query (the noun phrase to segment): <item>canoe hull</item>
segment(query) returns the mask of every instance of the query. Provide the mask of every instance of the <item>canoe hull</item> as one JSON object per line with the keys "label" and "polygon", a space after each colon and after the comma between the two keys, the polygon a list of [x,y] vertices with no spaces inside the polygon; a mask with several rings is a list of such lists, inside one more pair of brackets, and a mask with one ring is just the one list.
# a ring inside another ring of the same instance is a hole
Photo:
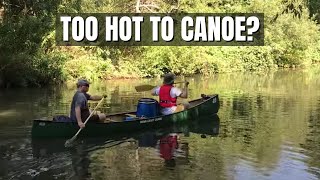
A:
{"label": "canoe hull", "polygon": [[[218,112],[220,106],[219,101],[218,95],[213,95],[206,98],[207,99],[202,99],[201,103],[191,108],[184,111],[168,115],[151,118],[132,121],[115,122],[107,123],[102,123],[88,122],[85,127],[78,136],[87,137],[96,137],[107,136],[117,134],[121,134],[132,133],[138,131],[143,131],[171,126],[171,125],[176,124],[188,122],[188,120],[197,120],[199,117],[204,116],[215,114]],[[62,122],[58,122],[39,120],[34,120],[32,130],[32,138],[55,138],[60,137],[69,138],[73,136],[79,129],[78,124],[70,122],[68,123]]]}

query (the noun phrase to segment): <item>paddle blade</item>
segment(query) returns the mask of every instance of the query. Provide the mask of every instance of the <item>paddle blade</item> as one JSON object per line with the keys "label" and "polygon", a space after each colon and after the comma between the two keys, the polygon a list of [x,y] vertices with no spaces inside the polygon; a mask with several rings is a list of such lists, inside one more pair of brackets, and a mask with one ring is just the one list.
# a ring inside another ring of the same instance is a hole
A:
{"label": "paddle blade", "polygon": [[67,140],[64,145],[66,146],[64,147],[72,147],[74,140],[75,142],[76,136],[71,137],[73,138]]}
{"label": "paddle blade", "polygon": [[157,86],[151,85],[139,85],[141,86],[136,86],[135,88],[137,92],[149,91],[156,87]]}

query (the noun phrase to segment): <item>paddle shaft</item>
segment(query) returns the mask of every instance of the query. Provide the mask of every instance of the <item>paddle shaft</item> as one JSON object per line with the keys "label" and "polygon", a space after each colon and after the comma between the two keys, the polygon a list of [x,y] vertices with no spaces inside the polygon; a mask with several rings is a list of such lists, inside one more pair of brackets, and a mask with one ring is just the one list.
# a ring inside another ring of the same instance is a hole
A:
{"label": "paddle shaft", "polygon": [[176,82],[173,84],[178,84],[187,83],[184,81],[180,82]]}
{"label": "paddle shaft", "polygon": [[[182,84],[187,82],[183,81],[181,82],[176,82],[172,84]],[[153,86],[156,87],[158,86]]]}
{"label": "paddle shaft", "polygon": [[[182,84],[187,82],[182,81],[184,82],[176,82],[172,84]],[[159,85],[151,85],[149,86],[157,87]],[[143,86],[143,85],[142,84],[142,86]]]}
{"label": "paddle shaft", "polygon": [[[104,99],[104,97],[102,97],[102,98],[97,105],[93,110],[89,116],[85,121],[84,123],[85,125],[92,116],[101,103]],[[73,136],[74,137],[70,139],[72,139],[78,135],[81,131],[81,130],[85,128],[84,126],[84,128],[80,128],[77,133]]]}
{"label": "paddle shaft", "polygon": [[[152,90],[154,88],[158,86],[156,85],[150,85],[144,84],[146,85],[140,85],[135,87],[136,91],[140,92]],[[187,82],[177,82],[175,83],[173,84],[180,84],[185,83]]]}

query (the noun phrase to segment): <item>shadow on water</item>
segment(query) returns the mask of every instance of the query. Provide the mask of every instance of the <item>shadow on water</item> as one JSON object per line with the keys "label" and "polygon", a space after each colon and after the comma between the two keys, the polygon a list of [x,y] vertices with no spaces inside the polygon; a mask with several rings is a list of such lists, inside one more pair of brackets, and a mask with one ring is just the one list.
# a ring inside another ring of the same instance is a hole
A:
{"label": "shadow on water", "polygon": [[[63,178],[78,179],[84,179],[92,177],[100,179],[109,178],[103,171],[113,169],[104,163],[109,162],[113,162],[113,167],[122,165],[129,161],[136,159],[143,158],[143,153],[138,156],[136,152],[148,149],[153,149],[154,153],[160,158],[159,161],[163,161],[163,166],[169,168],[173,168],[177,165],[176,161],[180,162],[188,163],[188,142],[181,141],[182,136],[188,137],[192,133],[197,134],[203,138],[217,136],[219,133],[219,127],[220,121],[218,115],[211,115],[213,116],[204,117],[190,122],[152,131],[146,131],[133,134],[128,134],[125,136],[116,136],[105,138],[87,138],[79,139],[73,148],[64,148],[65,139],[56,139],[48,141],[45,139],[32,139],[32,153],[35,163],[39,166],[32,168],[38,170],[30,170],[17,178],[28,179],[32,178],[43,179]],[[116,149],[120,149],[129,152],[132,147],[136,150],[129,156],[133,159],[128,159],[113,161],[114,156],[106,157],[108,159],[96,159],[95,155],[99,154],[99,152],[104,152],[111,153]],[[64,163],[59,165],[59,161]],[[129,167],[134,169],[136,167]],[[92,168],[96,170],[91,171]]]}

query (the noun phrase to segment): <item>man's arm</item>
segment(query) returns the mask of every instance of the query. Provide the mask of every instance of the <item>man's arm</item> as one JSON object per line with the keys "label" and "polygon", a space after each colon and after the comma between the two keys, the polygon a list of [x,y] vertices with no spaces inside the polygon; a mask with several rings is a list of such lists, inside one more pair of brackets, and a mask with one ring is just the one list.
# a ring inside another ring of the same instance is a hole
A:
{"label": "man's arm", "polygon": [[96,95],[92,95],[92,97],[90,94],[89,100],[97,101],[102,99],[104,97],[102,96]]}
{"label": "man's arm", "polygon": [[151,90],[151,95],[155,96],[159,96],[158,95],[157,91],[159,87],[156,87]]}
{"label": "man's arm", "polygon": [[108,96],[106,94],[100,95],[94,95],[92,96],[88,94],[86,94],[87,99],[89,100],[98,101],[102,99],[103,97],[105,98]]}
{"label": "man's arm", "polygon": [[75,112],[78,125],[80,128],[84,128],[85,126],[86,125],[82,122],[81,115],[81,111],[80,106],[76,106],[75,108]]}

